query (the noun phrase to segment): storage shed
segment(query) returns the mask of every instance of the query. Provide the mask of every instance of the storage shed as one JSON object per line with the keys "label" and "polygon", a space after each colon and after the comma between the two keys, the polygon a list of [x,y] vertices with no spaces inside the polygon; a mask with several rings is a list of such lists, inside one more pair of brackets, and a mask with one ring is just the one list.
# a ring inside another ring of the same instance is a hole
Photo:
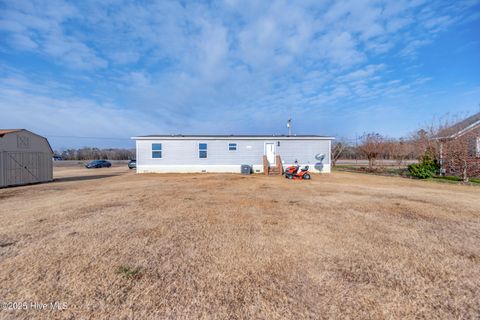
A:
{"label": "storage shed", "polygon": [[256,172],[279,172],[283,168],[292,165],[297,161],[301,165],[309,165],[311,172],[324,173],[330,172],[330,165],[331,143],[334,137],[311,135],[293,135],[289,136],[283,135],[149,135],[133,137],[136,142],[136,167],[138,173],[161,172],[183,173],[192,172],[221,172],[240,173],[243,165],[248,165]]}
{"label": "storage shed", "polygon": [[53,179],[53,168],[52,161],[53,151],[47,139],[43,137],[24,129],[12,129],[4,130],[0,129],[0,187],[13,186],[52,181]]}

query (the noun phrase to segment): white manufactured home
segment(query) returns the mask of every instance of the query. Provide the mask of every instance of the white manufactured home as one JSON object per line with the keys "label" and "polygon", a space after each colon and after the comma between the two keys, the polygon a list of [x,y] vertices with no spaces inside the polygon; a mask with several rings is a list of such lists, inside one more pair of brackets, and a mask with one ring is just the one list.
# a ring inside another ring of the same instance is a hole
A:
{"label": "white manufactured home", "polygon": [[148,173],[152,172],[165,173],[212,172],[241,173],[241,165],[250,165],[254,172],[264,172],[264,168],[281,166],[286,167],[292,165],[297,161],[301,165],[310,165],[310,172],[330,172],[331,166],[330,158],[332,137],[309,135],[295,135],[291,136],[279,135],[264,136],[256,135],[149,135],[132,137],[136,141],[136,161],[138,173]]}
{"label": "white manufactured home", "polygon": [[35,183],[53,181],[53,166],[52,161],[53,151],[47,139],[43,137],[24,129],[12,129],[0,130],[0,187],[14,186]]}

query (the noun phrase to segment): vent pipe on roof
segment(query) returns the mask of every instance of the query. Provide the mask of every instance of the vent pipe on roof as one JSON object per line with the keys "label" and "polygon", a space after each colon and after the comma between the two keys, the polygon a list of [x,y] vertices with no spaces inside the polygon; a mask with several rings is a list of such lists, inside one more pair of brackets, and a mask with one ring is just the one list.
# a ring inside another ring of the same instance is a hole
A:
{"label": "vent pipe on roof", "polygon": [[288,118],[287,124],[288,132],[288,136],[291,136],[291,121],[293,120],[289,119]]}

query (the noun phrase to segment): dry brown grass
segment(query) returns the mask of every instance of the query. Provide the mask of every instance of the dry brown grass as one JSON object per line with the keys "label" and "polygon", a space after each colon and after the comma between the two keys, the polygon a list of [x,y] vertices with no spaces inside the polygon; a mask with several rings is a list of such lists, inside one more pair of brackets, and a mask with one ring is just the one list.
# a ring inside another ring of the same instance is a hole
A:
{"label": "dry brown grass", "polygon": [[480,188],[347,173],[317,176],[311,181],[291,181],[278,177],[226,175],[136,175],[121,168],[86,171],[80,168],[58,168],[55,175],[62,180],[53,183],[0,190],[0,301],[50,302],[58,301],[69,303],[64,311],[0,311],[1,319],[59,318],[108,319],[132,318],[299,319],[305,318],[396,319],[402,318],[459,319],[480,318]]}

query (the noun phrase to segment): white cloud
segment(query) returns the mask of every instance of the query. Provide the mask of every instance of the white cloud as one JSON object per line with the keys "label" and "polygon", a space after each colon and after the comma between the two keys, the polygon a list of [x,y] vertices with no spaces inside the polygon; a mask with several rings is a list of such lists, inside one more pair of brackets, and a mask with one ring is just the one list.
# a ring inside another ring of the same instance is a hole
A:
{"label": "white cloud", "polygon": [[[16,74],[6,78],[0,78],[0,112],[2,116],[2,127],[27,128],[33,131],[49,136],[58,136],[109,137],[128,138],[144,130],[153,131],[163,129],[167,132],[170,128],[163,123],[151,119],[145,114],[137,111],[121,109],[110,104],[100,103],[90,99],[75,96],[69,93],[69,88],[57,83],[40,84],[32,82],[22,75]],[[58,96],[52,96],[51,92],[58,92]]]}
{"label": "white cloud", "polygon": [[406,45],[400,52],[399,54],[404,57],[411,56],[415,56],[419,48],[420,48],[431,43],[431,40],[425,39],[415,39],[417,40],[413,40]]}
{"label": "white cloud", "polygon": [[[58,120],[70,112],[77,118],[85,108],[95,110],[102,122],[112,117],[126,127],[144,132],[156,125],[168,131],[184,125],[196,130],[203,130],[212,113],[223,119],[216,128],[237,128],[245,123],[237,119],[247,119],[250,125],[260,125],[265,116],[280,117],[295,110],[333,110],[343,103],[376,98],[381,99],[410,91],[426,82],[419,77],[402,78],[398,83],[390,73],[401,67],[406,74],[409,69],[394,65],[405,58],[414,59],[419,49],[433,42],[437,34],[454,25],[470,6],[464,3],[452,8],[425,1],[409,1],[351,0],[320,4],[315,1],[229,1],[216,3],[162,1],[145,3],[108,1],[104,2],[89,1],[71,2],[57,1],[16,1],[6,4],[0,18],[0,35],[5,42],[4,52],[26,52],[39,56],[60,68],[62,77],[68,74],[63,97],[47,91],[53,87],[52,74],[30,76],[14,81],[15,86],[8,85],[6,81],[0,83],[0,88],[5,95],[0,100],[2,107],[16,102],[31,112],[36,108],[34,103],[22,102],[21,97],[34,101],[39,109],[51,111]],[[100,123],[86,115],[87,121],[79,122],[74,128]],[[33,87],[37,81],[51,83],[43,88]],[[9,70],[3,74],[3,79],[14,80]],[[137,125],[126,124],[129,117],[135,118]],[[20,121],[20,116],[9,113],[9,117]],[[84,91],[92,91],[86,99]],[[25,111],[25,119],[31,119]]]}
{"label": "white cloud", "polygon": [[13,34],[11,40],[17,48],[23,49],[26,50],[32,50],[38,48],[38,46],[36,42],[26,35],[22,34]]}
{"label": "white cloud", "polygon": [[40,52],[56,59],[60,62],[62,61],[70,67],[82,69],[91,69],[106,67],[108,62],[97,56],[94,50],[80,40],[73,36],[68,36],[65,27],[67,21],[79,17],[79,13],[74,6],[63,1],[50,1],[46,4],[41,1],[28,2],[22,1],[11,2],[11,7],[3,12],[0,24],[0,30],[10,33],[11,43],[15,49]]}
{"label": "white cloud", "polygon": [[339,83],[340,82],[361,80],[364,81],[369,80],[374,74],[381,70],[385,69],[386,66],[384,64],[380,64],[378,65],[368,65],[366,66],[362,69],[358,69],[338,78]]}
{"label": "white cloud", "polygon": [[[413,10],[422,3],[403,0],[388,2],[364,0],[337,1],[330,5],[321,5],[311,2],[291,4],[284,1],[261,3],[256,1],[228,2],[211,6],[199,3],[191,3],[161,2],[142,5],[128,2],[124,4],[87,2],[73,4],[58,0],[53,2],[17,2],[6,10],[0,23],[0,29],[11,34],[11,44],[20,50],[35,50],[51,56],[69,67],[81,69],[92,69],[105,68],[109,65],[154,64],[160,61],[170,63],[181,69],[188,70],[196,69],[200,75],[211,79],[222,79],[238,63],[247,64],[254,71],[268,70],[273,71],[297,64],[302,68],[313,60],[323,59],[326,64],[330,63],[345,68],[364,62],[368,55],[388,52],[395,45],[406,45],[403,55],[413,55],[422,43],[429,43],[425,32],[439,32],[455,20],[447,15],[435,15],[435,8],[422,6],[419,24],[412,19]],[[417,36],[409,34],[407,44],[402,44],[402,38],[394,33],[413,25],[426,30]]]}
{"label": "white cloud", "polygon": [[330,62],[343,68],[350,67],[365,60],[365,54],[356,49],[358,44],[354,37],[349,33],[344,31],[340,33],[335,32],[331,32],[320,38],[318,43],[315,48],[321,53],[320,56],[326,57]]}

